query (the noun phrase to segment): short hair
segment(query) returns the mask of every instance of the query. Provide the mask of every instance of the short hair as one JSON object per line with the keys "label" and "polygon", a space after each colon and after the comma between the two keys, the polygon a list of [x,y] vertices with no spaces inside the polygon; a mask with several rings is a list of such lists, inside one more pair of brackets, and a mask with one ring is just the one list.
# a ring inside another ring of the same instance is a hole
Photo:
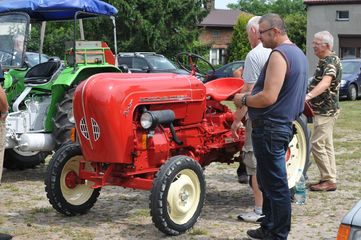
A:
{"label": "short hair", "polygon": [[246,26],[246,31],[249,32],[252,27],[256,28],[257,32],[259,28],[259,20],[262,18],[259,16],[252,16],[254,17],[250,18]]}
{"label": "short hair", "polygon": [[269,13],[264,15],[260,18],[259,23],[260,24],[263,22],[268,22],[271,28],[278,28],[283,36],[287,31],[285,23],[281,16],[277,14],[271,13]]}
{"label": "short hair", "polygon": [[331,33],[327,31],[321,31],[319,32],[318,32],[314,34],[314,38],[317,38],[322,40],[322,43],[328,44],[331,51],[333,49],[333,45],[334,39]]}

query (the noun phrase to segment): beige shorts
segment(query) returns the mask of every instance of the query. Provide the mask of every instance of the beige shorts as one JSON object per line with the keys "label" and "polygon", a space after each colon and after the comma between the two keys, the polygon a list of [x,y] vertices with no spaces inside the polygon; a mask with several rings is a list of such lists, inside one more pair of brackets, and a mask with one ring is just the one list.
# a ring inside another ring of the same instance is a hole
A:
{"label": "beige shorts", "polygon": [[246,136],[245,143],[242,150],[243,150],[243,161],[246,166],[247,175],[256,175],[256,159],[253,152],[252,141],[251,135],[252,133],[252,124],[250,119],[248,118],[247,122],[246,123]]}
{"label": "beige shorts", "polygon": [[247,175],[256,175],[256,170],[257,164],[256,159],[254,155],[253,151],[248,151],[250,152],[243,152],[243,161],[246,166]]}

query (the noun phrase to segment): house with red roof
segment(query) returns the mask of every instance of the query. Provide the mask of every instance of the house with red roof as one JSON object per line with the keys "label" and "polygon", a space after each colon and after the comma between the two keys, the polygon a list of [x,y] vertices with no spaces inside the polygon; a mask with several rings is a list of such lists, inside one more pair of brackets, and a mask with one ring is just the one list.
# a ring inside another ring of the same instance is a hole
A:
{"label": "house with red roof", "polygon": [[224,64],[226,61],[228,53],[227,51],[228,47],[231,42],[233,32],[233,28],[236,24],[239,16],[242,11],[238,10],[234,10],[214,9],[214,1],[213,1],[210,12],[203,20],[199,25],[202,29],[199,39],[201,43],[206,44],[210,46],[209,55],[209,60],[213,65]]}

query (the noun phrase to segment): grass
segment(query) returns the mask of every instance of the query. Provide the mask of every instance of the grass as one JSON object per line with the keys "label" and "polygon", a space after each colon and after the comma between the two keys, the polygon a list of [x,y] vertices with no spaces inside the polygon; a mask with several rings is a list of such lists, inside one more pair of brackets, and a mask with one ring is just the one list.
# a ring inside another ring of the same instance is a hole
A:
{"label": "grass", "polygon": [[361,124],[359,124],[360,113],[361,105],[361,101],[360,100],[356,101],[341,101],[340,104],[341,111],[339,117],[336,122],[334,130],[334,145],[336,154],[337,164],[346,164],[350,160],[357,159],[361,159],[361,150],[360,152],[361,144]]}

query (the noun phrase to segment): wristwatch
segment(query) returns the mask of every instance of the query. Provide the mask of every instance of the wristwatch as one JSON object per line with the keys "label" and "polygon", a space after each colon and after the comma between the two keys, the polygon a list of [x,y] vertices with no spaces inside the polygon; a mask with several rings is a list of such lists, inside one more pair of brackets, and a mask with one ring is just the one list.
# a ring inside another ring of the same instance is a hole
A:
{"label": "wristwatch", "polygon": [[246,94],[242,97],[241,102],[242,106],[247,106],[247,97],[250,95]]}

